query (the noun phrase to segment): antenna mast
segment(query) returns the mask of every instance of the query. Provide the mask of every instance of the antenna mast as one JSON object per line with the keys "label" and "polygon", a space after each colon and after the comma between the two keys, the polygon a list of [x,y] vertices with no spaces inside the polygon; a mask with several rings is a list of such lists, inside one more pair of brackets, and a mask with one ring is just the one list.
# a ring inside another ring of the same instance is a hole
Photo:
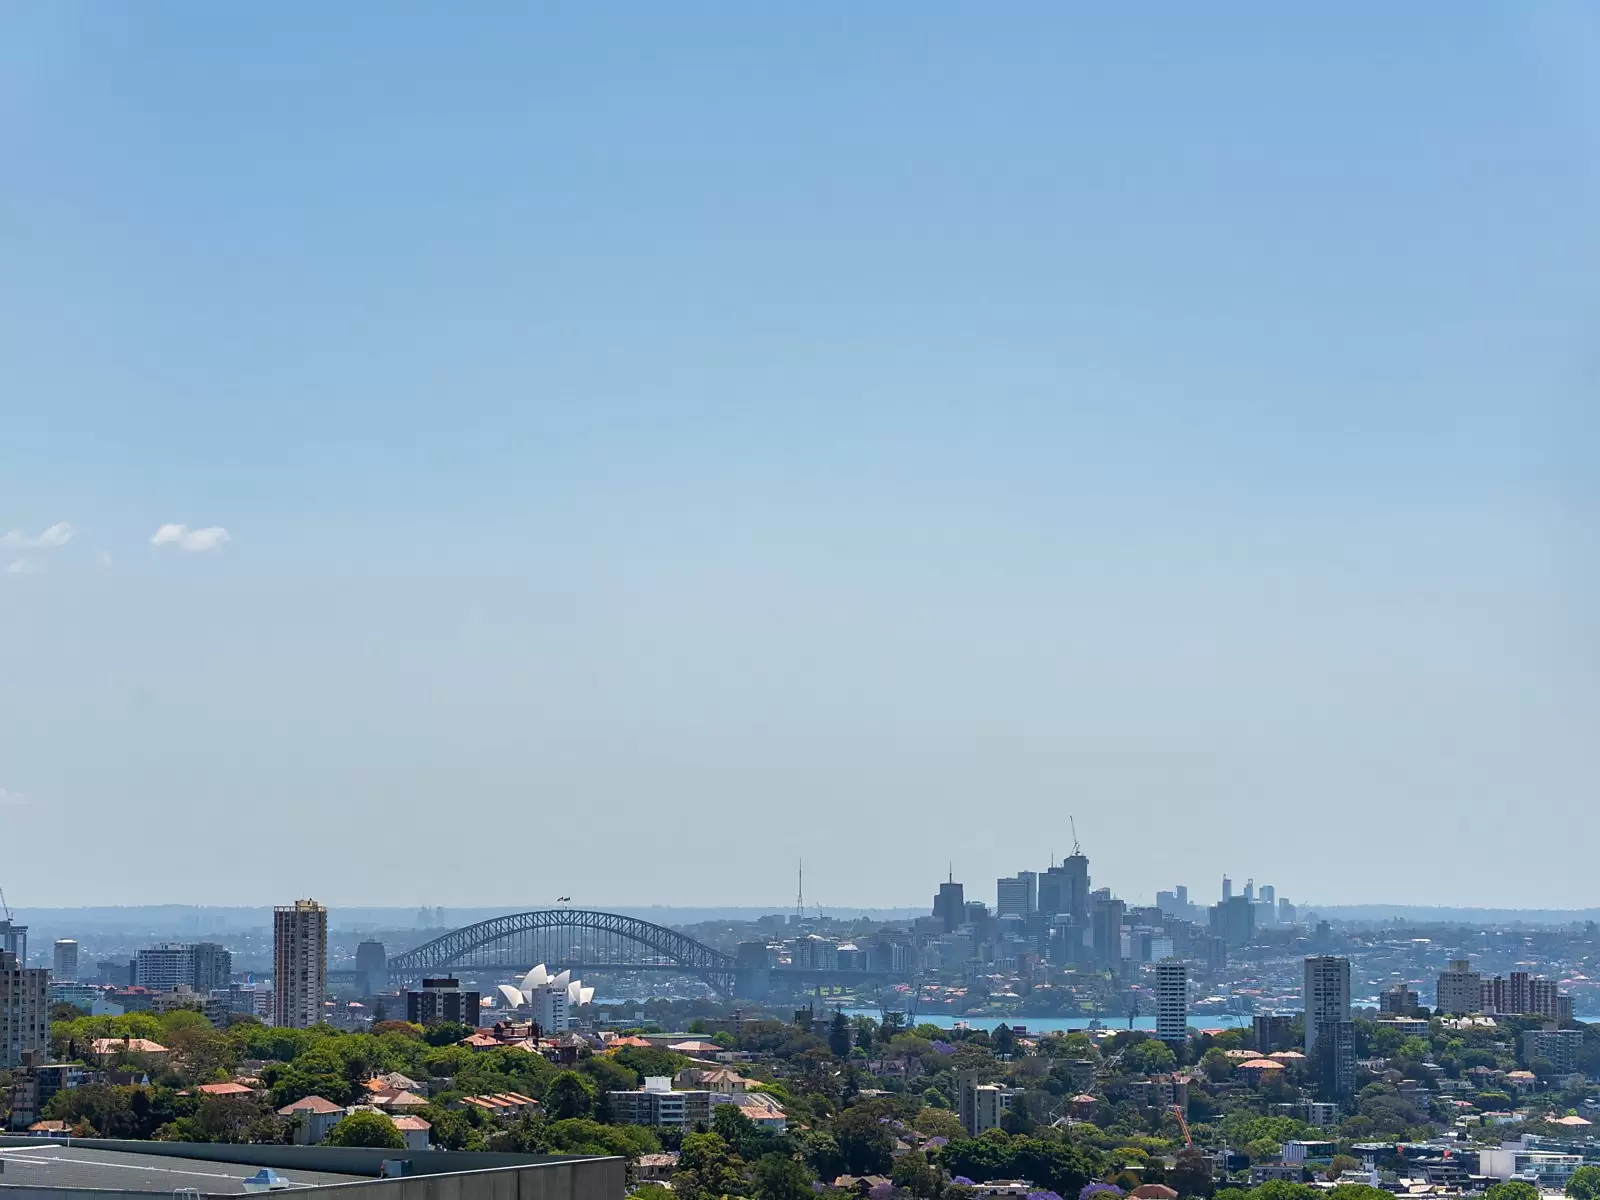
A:
{"label": "antenna mast", "polygon": [[803,858],[798,864],[796,915],[797,920],[803,920],[804,912],[803,885]]}

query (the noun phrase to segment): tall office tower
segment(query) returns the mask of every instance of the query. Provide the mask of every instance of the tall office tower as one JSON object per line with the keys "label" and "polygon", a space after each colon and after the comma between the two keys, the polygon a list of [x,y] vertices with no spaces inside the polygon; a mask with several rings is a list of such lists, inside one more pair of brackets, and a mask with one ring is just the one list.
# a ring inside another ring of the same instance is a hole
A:
{"label": "tall office tower", "polygon": [[1350,964],[1348,959],[1330,956],[1313,956],[1305,959],[1304,1004],[1304,1051],[1316,1066],[1320,1090],[1326,1099],[1343,1099],[1353,1092],[1355,1066],[1354,1053],[1354,1029],[1350,1012]]}
{"label": "tall office tower", "polygon": [[1089,900],[1090,882],[1088,857],[1080,853],[1073,853],[1062,862],[1065,879],[1064,899],[1065,903],[1064,911],[1081,927],[1087,926],[1090,908]]}
{"label": "tall office tower", "polygon": [[281,1027],[308,1028],[321,1023],[326,992],[327,933],[327,909],[311,899],[297,900],[292,906],[278,906],[274,913],[274,991],[273,1024]]}
{"label": "tall office tower", "polygon": [[1241,896],[1234,896],[1213,906],[1208,912],[1210,932],[1224,938],[1229,949],[1241,948],[1254,940],[1255,928],[1255,905]]}
{"label": "tall office tower", "polygon": [[953,932],[965,919],[964,885],[953,881],[953,872],[946,882],[940,885],[933,902],[933,916],[941,920],[944,932]]}
{"label": "tall office tower", "polygon": [[1254,902],[1255,898],[1255,887],[1253,879],[1248,877],[1243,894],[1245,900],[1249,902]]}
{"label": "tall office tower", "polygon": [[1038,911],[1046,917],[1055,917],[1065,911],[1065,899],[1066,889],[1064,868],[1053,864],[1038,878],[1038,896],[1037,901]]}
{"label": "tall office tower", "polygon": [[1167,1043],[1181,1044],[1187,1040],[1188,991],[1186,966],[1180,958],[1166,957],[1156,963],[1157,983],[1157,1012],[1156,1037]]}
{"label": "tall office tower", "polygon": [[360,943],[357,948],[355,960],[357,975],[357,984],[363,995],[373,995],[386,989],[388,983],[386,946],[380,941],[368,940]]}
{"label": "tall office tower", "polygon": [[1232,880],[1225,874],[1222,878],[1222,900],[1225,904],[1233,895]]}
{"label": "tall office tower", "polygon": [[0,1068],[13,1068],[22,1064],[24,1053],[35,1052],[42,1063],[50,1047],[48,994],[50,971],[42,968],[25,968],[17,955],[0,948]]}
{"label": "tall office tower", "polygon": [[74,939],[60,939],[55,941],[53,949],[53,982],[62,983],[74,983],[79,981],[79,943]]}
{"label": "tall office tower", "polygon": [[1122,960],[1121,944],[1124,903],[1118,899],[1106,897],[1096,901],[1092,917],[1092,936],[1095,960],[1102,963],[1115,964]]}
{"label": "tall office tower", "polygon": [[1189,904],[1189,897],[1187,885],[1176,885],[1174,889],[1181,916],[1187,917]]}
{"label": "tall office tower", "polygon": [[1012,915],[1025,917],[1037,910],[1037,876],[1034,872],[1023,871],[1012,877],[997,879],[997,895],[996,916]]}
{"label": "tall office tower", "polygon": [[1258,900],[1262,903],[1271,906],[1275,906],[1276,898],[1275,887],[1272,885],[1262,885],[1259,890]]}

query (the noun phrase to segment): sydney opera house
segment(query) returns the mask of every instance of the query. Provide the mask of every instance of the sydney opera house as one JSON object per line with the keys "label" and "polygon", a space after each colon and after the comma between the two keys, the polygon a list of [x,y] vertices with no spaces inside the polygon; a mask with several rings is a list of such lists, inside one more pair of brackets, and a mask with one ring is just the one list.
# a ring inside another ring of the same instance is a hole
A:
{"label": "sydney opera house", "polygon": [[583,985],[581,980],[572,979],[569,969],[552,976],[541,963],[528,972],[521,981],[520,987],[504,984],[498,986],[499,995],[507,1007],[515,1011],[526,1012],[546,1033],[569,1029],[573,1010],[592,1001],[595,989]]}

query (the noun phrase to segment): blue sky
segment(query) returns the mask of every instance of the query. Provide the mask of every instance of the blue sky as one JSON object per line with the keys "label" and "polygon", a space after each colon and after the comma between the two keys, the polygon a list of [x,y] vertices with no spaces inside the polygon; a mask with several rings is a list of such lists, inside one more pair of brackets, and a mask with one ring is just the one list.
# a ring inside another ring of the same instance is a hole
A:
{"label": "blue sky", "polygon": [[1595,314],[1600,308],[1600,19],[1585,5],[1218,7],[733,6],[77,5],[50,0],[0,12],[0,536],[0,819],[28,853],[3,857],[12,902],[278,901],[309,893],[336,903],[787,903],[802,854],[812,895],[830,905],[919,903],[952,858],[970,888],[1065,851],[1074,812],[1098,880],[1137,900],[1177,880],[1208,896],[1224,870],[1304,900],[1563,905],[1594,902],[1581,871],[1481,869],[1527,821],[1557,822],[1576,847],[1596,837]]}

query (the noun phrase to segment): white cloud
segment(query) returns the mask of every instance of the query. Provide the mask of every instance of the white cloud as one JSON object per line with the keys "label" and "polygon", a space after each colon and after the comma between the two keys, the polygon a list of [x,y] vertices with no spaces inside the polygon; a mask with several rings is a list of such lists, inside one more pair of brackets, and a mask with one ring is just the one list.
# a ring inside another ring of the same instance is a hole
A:
{"label": "white cloud", "polygon": [[98,561],[105,567],[110,567],[112,564],[112,556],[108,551],[102,550],[97,553]]}
{"label": "white cloud", "polygon": [[231,536],[225,527],[218,526],[190,529],[185,524],[169,523],[161,526],[150,539],[152,546],[175,545],[184,551],[201,552],[212,550],[231,540]]}
{"label": "white cloud", "polygon": [[22,575],[36,573],[37,568],[29,559],[16,559],[10,563],[6,570],[9,575]]}
{"label": "white cloud", "polygon": [[72,539],[76,532],[71,524],[63,521],[53,524],[34,537],[19,530],[12,530],[0,536],[0,547],[13,548],[56,548],[64,545]]}
{"label": "white cloud", "polygon": [[0,787],[0,808],[11,807],[21,807],[31,803],[31,798],[27,795],[18,791]]}

